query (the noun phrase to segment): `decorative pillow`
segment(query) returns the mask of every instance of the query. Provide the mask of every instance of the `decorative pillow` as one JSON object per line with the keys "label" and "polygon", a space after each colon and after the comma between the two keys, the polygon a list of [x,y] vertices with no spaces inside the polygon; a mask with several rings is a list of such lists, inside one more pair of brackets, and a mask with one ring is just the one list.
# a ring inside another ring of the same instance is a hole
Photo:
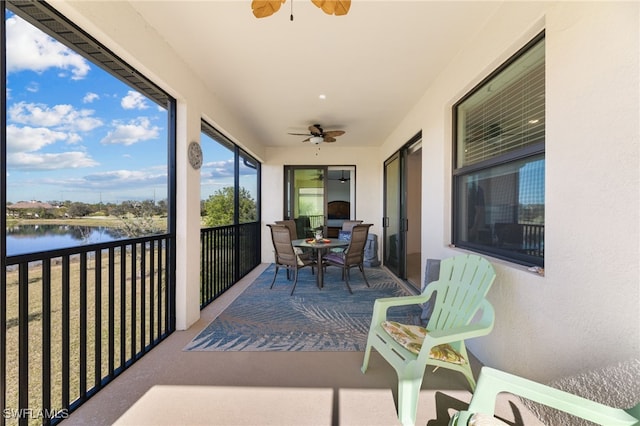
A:
{"label": "decorative pillow", "polygon": [[325,255],[323,259],[329,261],[340,264],[344,264],[344,254],[335,252],[331,252],[326,255]]}
{"label": "decorative pillow", "polygon": [[351,232],[347,231],[339,230],[338,237],[339,240],[346,241],[350,241],[351,239]]}
{"label": "decorative pillow", "polygon": [[[420,326],[403,324],[393,321],[384,321],[381,326],[393,339],[411,352],[417,355],[420,351],[424,339],[428,332],[425,328]],[[466,359],[448,344],[442,344],[432,348],[430,352],[430,358],[439,360],[456,364],[466,364]]]}

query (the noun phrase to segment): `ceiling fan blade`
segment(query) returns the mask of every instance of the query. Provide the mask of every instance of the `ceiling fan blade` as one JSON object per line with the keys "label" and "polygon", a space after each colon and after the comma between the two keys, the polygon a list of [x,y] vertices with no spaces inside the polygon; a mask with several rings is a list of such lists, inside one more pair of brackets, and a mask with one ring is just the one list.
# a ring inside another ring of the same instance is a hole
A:
{"label": "ceiling fan blade", "polygon": [[256,18],[261,18],[270,16],[279,10],[281,6],[287,0],[253,0],[251,5],[253,13]]}
{"label": "ceiling fan blade", "polygon": [[288,133],[289,135],[304,136],[311,136],[307,133]]}
{"label": "ceiling fan blade", "polygon": [[350,8],[351,0],[312,0],[312,3],[323,10],[326,14],[339,16],[347,14]]}
{"label": "ceiling fan blade", "polygon": [[336,139],[332,137],[328,136],[325,135],[324,138],[324,142],[329,143],[336,142]]}
{"label": "ceiling fan blade", "polygon": [[309,142],[310,140],[310,138],[308,138],[301,141],[302,142]]}
{"label": "ceiling fan blade", "polygon": [[315,135],[316,134],[322,134],[322,129],[319,125],[315,124],[308,127],[310,133]]}
{"label": "ceiling fan blade", "polygon": [[332,130],[330,131],[326,131],[324,134],[325,136],[334,137],[340,136],[344,134],[346,132],[342,130]]}

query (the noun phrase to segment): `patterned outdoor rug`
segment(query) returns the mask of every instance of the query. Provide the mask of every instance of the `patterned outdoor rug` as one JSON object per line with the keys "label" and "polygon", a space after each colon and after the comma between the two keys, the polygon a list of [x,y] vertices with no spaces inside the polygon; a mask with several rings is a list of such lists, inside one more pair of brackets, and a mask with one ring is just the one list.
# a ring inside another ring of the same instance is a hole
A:
{"label": "patterned outdoor rug", "polygon": [[[409,294],[400,286],[382,268],[364,268],[371,287],[367,288],[358,268],[351,269],[350,284],[354,294],[349,293],[341,277],[341,271],[337,268],[326,268],[324,289],[318,289],[310,268],[301,269],[294,295],[290,296],[293,280],[287,282],[286,271],[281,268],[273,288],[269,288],[276,267],[272,264],[221,314],[204,329],[184,350],[195,351],[364,351],[374,303],[377,298],[401,296]],[[413,323],[419,321],[420,310],[417,305],[389,310],[394,320]]]}

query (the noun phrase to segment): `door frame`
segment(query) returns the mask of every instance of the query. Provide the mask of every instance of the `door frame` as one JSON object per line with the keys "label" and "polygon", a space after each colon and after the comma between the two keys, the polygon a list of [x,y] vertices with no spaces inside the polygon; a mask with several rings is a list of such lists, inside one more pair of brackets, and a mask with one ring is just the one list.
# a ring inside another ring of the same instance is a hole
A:
{"label": "door frame", "polygon": [[[383,264],[400,279],[407,280],[407,234],[410,219],[421,221],[421,215],[416,218],[409,218],[407,208],[408,157],[422,141],[422,132],[420,131],[399,149],[386,159],[383,164],[383,217],[382,221],[383,233]],[[398,161],[397,176],[389,176],[388,166],[396,161]],[[397,178],[397,185],[394,185],[397,192],[394,197],[388,192],[391,178]],[[389,229],[393,227],[397,227],[397,239],[392,245],[389,241],[392,235],[388,235]],[[398,222],[390,223],[390,208],[396,209]],[[393,264],[388,260],[393,256],[397,256],[397,265]],[[395,204],[396,199],[398,204],[391,206],[391,202]],[[420,282],[413,285],[419,286]],[[392,253],[393,249],[397,253]]]}

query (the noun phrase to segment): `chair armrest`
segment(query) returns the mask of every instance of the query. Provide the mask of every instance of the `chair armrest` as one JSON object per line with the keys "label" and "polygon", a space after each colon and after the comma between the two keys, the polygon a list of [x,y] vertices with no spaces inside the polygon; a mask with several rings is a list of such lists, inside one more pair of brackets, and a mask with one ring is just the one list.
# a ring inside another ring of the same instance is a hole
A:
{"label": "chair armrest", "polygon": [[432,291],[426,291],[420,295],[393,297],[375,299],[372,316],[372,326],[376,326],[385,321],[388,309],[392,307],[420,304],[427,302],[430,298]]}
{"label": "chair armrest", "polygon": [[481,305],[482,315],[480,319],[470,324],[464,326],[442,330],[437,330],[429,331],[422,344],[422,347],[418,356],[420,358],[428,358],[430,355],[431,348],[439,345],[462,341],[473,338],[484,336],[488,334],[492,331],[494,323],[494,310],[491,304],[485,299]]}
{"label": "chair armrest", "polygon": [[502,392],[507,392],[565,412],[596,423],[610,426],[619,425],[633,426],[638,424],[638,420],[624,410],[610,407],[561,390],[501,371],[486,367],[482,367],[476,388],[468,410],[469,413],[483,413],[493,415],[497,395]]}
{"label": "chair armrest", "polygon": [[485,299],[480,306],[482,313],[481,317],[477,320],[467,325],[454,328],[449,328],[445,330],[434,330],[428,332],[426,339],[433,340],[435,345],[463,340],[483,336],[492,331],[495,318],[494,307]]}

